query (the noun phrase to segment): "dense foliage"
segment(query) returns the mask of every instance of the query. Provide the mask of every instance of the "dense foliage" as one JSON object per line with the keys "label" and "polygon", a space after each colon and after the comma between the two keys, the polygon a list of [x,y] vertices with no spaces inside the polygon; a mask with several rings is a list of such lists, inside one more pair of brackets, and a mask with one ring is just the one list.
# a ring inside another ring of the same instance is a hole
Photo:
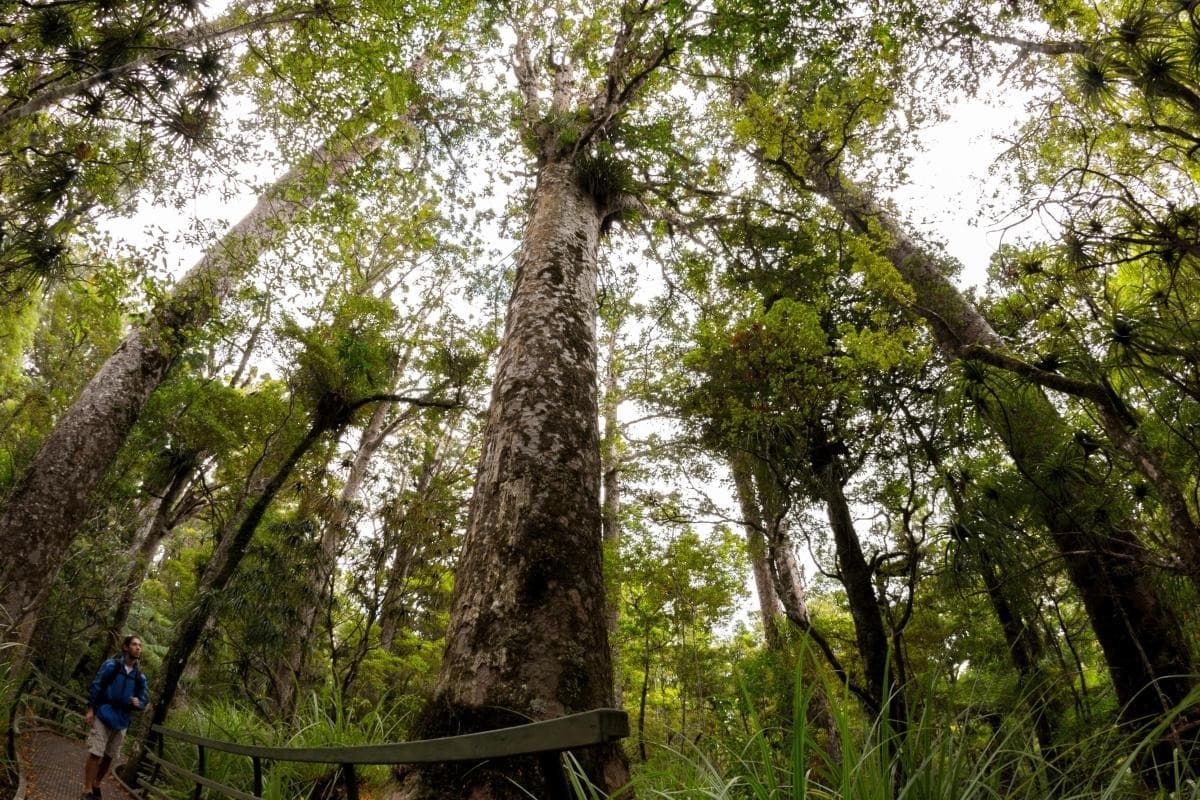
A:
{"label": "dense foliage", "polygon": [[[565,175],[599,225],[595,341],[562,341],[564,364],[597,356],[598,480],[614,698],[634,722],[626,748],[639,794],[676,797],[1195,797],[1200,762],[1200,164],[1200,5],[1186,0],[973,3],[548,0],[538,3],[237,3],[217,14],[189,1],[0,3],[0,519],[15,519],[62,426],[105,402],[104,369],[138,348],[157,347],[157,378],[107,426],[114,444],[25,617],[0,621],[0,656],[10,685],[28,665],[81,686],[125,630],[144,638],[156,718],[209,735],[292,745],[397,740],[425,730],[453,617],[457,556],[489,500],[471,488],[510,392],[496,354],[520,335],[503,302],[530,263],[592,262],[582,237],[548,255],[530,254],[554,175]],[[920,166],[968,153],[918,153],[924,136],[971,95],[1019,95],[1026,116],[1003,122],[991,195],[932,198],[976,213],[981,284],[944,250],[929,211],[890,200]],[[334,773],[281,767],[269,780],[272,797],[333,789]],[[521,441],[535,451],[560,434],[530,419]],[[0,524],[0,552],[41,546]],[[382,769],[365,777],[382,788],[397,777]],[[569,595],[549,575],[535,591]],[[596,770],[578,766],[580,792]]]}

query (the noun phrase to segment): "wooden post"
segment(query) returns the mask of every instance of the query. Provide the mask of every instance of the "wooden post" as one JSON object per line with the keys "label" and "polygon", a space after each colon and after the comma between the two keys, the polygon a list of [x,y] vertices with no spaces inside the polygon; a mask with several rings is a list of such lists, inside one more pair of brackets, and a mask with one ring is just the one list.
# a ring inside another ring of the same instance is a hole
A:
{"label": "wooden post", "polygon": [[[160,760],[164,755],[165,737],[160,733],[156,733],[155,751]],[[161,761],[156,761],[154,767],[152,774],[150,778],[150,783],[157,785],[161,769]]]}
{"label": "wooden post", "polygon": [[[198,745],[198,774],[202,777],[206,777],[206,751],[204,745]],[[197,781],[193,797],[196,800],[200,800],[202,795],[203,785]]]}
{"label": "wooden post", "polygon": [[263,779],[261,758],[258,756],[252,756],[253,772],[253,793],[256,797],[261,798],[263,794]]}
{"label": "wooden post", "polygon": [[546,780],[546,786],[549,800],[570,800],[571,796],[569,784],[563,766],[561,757],[558,752],[543,752],[540,757]]}
{"label": "wooden post", "polygon": [[359,793],[356,772],[353,764],[343,764],[341,768],[343,772],[346,789],[347,800],[359,800]]}

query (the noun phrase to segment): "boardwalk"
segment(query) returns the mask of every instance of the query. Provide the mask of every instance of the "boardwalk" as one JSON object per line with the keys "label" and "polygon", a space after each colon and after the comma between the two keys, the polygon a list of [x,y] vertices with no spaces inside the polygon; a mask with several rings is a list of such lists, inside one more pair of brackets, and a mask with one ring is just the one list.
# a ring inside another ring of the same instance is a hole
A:
{"label": "boardwalk", "polygon": [[[86,754],[83,742],[43,730],[36,730],[20,734],[18,742],[18,751],[22,770],[26,780],[26,800],[79,800]],[[102,791],[104,800],[135,800],[110,776],[103,781]]]}

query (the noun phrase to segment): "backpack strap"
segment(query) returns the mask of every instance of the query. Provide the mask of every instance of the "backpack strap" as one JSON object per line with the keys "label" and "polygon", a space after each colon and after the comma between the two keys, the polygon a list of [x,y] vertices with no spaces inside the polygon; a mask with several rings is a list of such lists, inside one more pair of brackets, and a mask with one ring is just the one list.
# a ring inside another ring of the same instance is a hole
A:
{"label": "backpack strap", "polygon": [[[97,704],[104,703],[106,693],[108,689],[114,681],[122,668],[122,663],[114,663],[112,668],[101,682],[97,698]],[[118,659],[115,657],[104,662],[106,664],[113,662],[118,662]]]}

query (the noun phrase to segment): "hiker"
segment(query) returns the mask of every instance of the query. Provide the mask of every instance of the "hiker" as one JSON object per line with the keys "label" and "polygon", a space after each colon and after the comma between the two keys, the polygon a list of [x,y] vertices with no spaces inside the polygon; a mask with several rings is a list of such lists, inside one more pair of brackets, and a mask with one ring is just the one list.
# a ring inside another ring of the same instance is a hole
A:
{"label": "hiker", "polygon": [[137,636],[129,635],[122,641],[122,655],[105,661],[98,670],[88,692],[88,705],[84,719],[91,727],[86,743],[89,754],[86,762],[82,800],[99,800],[101,793],[100,785],[120,751],[130,720],[130,711],[144,709],[147,702],[147,680],[138,667],[143,643]]}

